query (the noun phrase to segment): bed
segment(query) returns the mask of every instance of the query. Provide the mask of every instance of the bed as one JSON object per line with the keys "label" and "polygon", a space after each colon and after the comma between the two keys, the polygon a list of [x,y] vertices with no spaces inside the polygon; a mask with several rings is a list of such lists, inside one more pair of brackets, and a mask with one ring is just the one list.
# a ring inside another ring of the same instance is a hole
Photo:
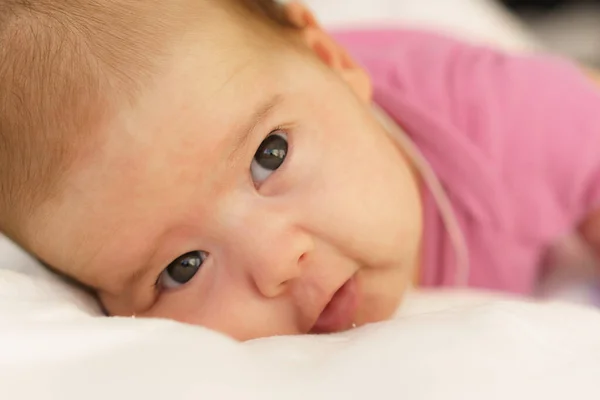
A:
{"label": "bed", "polygon": [[[597,384],[600,373],[600,314],[595,308],[555,301],[537,302],[486,293],[455,291],[411,291],[403,308],[392,321],[370,325],[340,334],[324,336],[276,337],[241,343],[202,328],[167,321],[104,317],[91,296],[52,275],[7,240],[0,236],[0,398],[5,399],[168,399],[365,399],[553,399],[598,399],[600,392]],[[428,27],[470,40],[491,43],[513,50],[533,50],[540,48],[523,27],[491,1],[479,0],[308,0],[328,27],[402,24]]]}

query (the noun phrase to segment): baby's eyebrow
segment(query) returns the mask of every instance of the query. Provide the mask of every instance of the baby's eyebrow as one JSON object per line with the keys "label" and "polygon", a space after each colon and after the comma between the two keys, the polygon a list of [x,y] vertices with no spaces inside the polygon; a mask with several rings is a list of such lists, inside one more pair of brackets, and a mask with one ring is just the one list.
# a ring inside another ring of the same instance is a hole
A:
{"label": "baby's eyebrow", "polygon": [[245,146],[249,138],[252,137],[255,130],[270,114],[279,104],[283,102],[284,97],[280,94],[275,94],[269,98],[258,107],[241,130],[237,132],[234,138],[234,143],[228,158],[231,161],[237,159],[237,155]]}

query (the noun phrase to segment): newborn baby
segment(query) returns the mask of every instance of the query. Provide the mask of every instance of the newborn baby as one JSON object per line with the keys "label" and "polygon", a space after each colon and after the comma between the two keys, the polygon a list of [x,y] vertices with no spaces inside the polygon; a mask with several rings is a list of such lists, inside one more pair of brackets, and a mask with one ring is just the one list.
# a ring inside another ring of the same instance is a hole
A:
{"label": "newborn baby", "polygon": [[580,228],[592,244],[600,245],[600,93],[589,78],[567,62],[543,56],[510,56],[427,33],[399,30],[327,34],[303,5],[293,2],[282,6],[270,0],[77,0],[47,0],[34,2],[0,1],[0,189],[0,230],[57,272],[73,278],[95,291],[109,315],[168,318],[208,327],[241,340],[274,335],[334,332],[389,318],[401,303],[403,293],[413,284],[428,286],[467,284],[477,287],[526,293],[534,289],[545,249],[566,232]]}

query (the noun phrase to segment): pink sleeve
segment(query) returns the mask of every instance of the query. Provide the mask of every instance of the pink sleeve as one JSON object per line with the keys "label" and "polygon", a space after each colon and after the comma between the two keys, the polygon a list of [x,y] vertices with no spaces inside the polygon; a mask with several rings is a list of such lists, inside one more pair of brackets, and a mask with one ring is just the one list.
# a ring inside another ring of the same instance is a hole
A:
{"label": "pink sleeve", "polygon": [[[573,64],[554,57],[539,55],[508,55],[492,49],[467,44],[435,34],[408,30],[382,30],[340,33],[337,37],[369,72],[374,82],[375,102],[399,123],[429,162],[447,193],[465,237],[472,265],[469,283],[481,287],[529,293],[538,277],[538,266],[545,247],[574,228],[588,213],[600,209],[600,89]],[[429,206],[429,225],[426,217],[426,254],[424,282],[429,285],[453,284],[456,261],[444,231],[443,223],[435,214],[434,206]]]}
{"label": "pink sleeve", "polygon": [[[492,49],[467,44],[430,33],[407,31],[383,31],[370,36],[365,34],[357,44],[363,47],[364,60],[374,77],[376,85],[387,86],[381,92],[400,93],[416,108],[431,116],[439,130],[434,135],[461,136],[464,145],[459,146],[437,137],[439,152],[457,151],[456,158],[463,157],[467,152],[476,153],[480,168],[499,182],[495,187],[500,189],[499,201],[506,215],[510,215],[521,232],[536,234],[570,228],[588,213],[600,208],[600,89],[572,63],[554,57],[539,55],[509,55]],[[463,180],[456,185],[477,185],[476,178],[466,183],[468,170],[456,168],[447,179]],[[382,62],[377,54],[383,51],[392,63]],[[376,38],[380,46],[372,45]],[[425,135],[433,135],[429,128]],[[416,140],[433,140],[422,137]]]}
{"label": "pink sleeve", "polygon": [[[505,190],[512,192],[513,200],[526,208],[521,209],[523,220],[531,222],[530,215],[544,209],[571,226],[586,215],[600,207],[600,89],[575,66],[567,62],[546,56],[510,56],[479,48],[466,47],[456,51],[454,59],[448,61],[449,89],[453,93],[447,98],[453,104],[450,118],[487,156],[498,169],[505,183]],[[544,223],[542,214],[540,223]]]}

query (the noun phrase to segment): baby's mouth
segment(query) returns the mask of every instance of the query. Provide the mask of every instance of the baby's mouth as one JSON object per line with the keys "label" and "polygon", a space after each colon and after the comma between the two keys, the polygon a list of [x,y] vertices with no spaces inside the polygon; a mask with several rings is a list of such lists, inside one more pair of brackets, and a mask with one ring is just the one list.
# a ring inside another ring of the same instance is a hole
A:
{"label": "baby's mouth", "polygon": [[355,275],[336,291],[319,316],[316,322],[309,333],[317,334],[338,332],[349,329],[352,327],[359,304],[359,290]]}

